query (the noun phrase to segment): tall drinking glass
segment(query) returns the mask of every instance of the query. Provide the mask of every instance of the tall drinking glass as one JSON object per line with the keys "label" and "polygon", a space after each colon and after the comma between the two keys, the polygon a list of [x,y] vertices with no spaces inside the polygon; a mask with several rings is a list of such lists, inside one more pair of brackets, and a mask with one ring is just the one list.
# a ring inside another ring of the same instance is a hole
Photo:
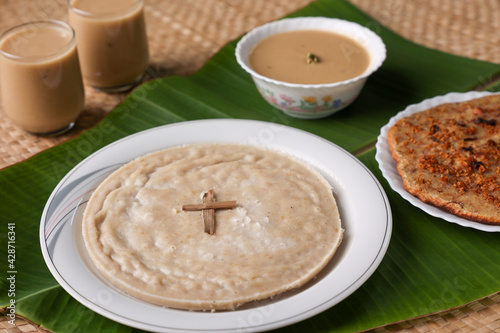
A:
{"label": "tall drinking glass", "polygon": [[56,135],[71,129],[84,106],[84,90],[77,52],[74,31],[68,24],[58,21],[40,21],[23,24],[9,29],[0,36],[0,85],[4,112],[13,122],[28,132],[43,135]]}
{"label": "tall drinking glass", "polygon": [[84,81],[97,89],[107,92],[118,92],[128,90],[141,81],[147,67],[149,55],[142,0],[68,0],[69,10],[69,22],[75,30],[78,49]]}

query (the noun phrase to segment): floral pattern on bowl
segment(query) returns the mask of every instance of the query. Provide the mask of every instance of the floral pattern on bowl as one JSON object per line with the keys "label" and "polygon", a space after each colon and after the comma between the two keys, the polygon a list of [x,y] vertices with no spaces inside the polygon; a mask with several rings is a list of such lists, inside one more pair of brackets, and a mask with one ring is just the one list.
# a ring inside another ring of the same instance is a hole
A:
{"label": "floral pattern on bowl", "polygon": [[350,104],[356,97],[356,96],[347,100],[343,100],[339,98],[335,99],[332,95],[326,95],[320,98],[313,96],[302,96],[298,99],[296,99],[292,96],[282,93],[277,94],[278,96],[271,90],[257,85],[257,88],[262,97],[270,104],[288,113],[299,114],[306,114],[323,113],[328,111],[332,111],[334,112],[339,110]]}

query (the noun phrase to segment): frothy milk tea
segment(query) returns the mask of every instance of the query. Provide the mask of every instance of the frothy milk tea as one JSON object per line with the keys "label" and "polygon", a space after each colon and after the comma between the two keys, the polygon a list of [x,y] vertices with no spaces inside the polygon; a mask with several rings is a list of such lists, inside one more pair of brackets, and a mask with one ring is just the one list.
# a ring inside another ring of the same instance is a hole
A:
{"label": "frothy milk tea", "polygon": [[75,30],[78,48],[84,80],[93,87],[112,92],[128,90],[140,81],[148,65],[148,48],[142,0],[69,0],[69,21]]}
{"label": "frothy milk tea", "polygon": [[84,91],[74,37],[74,33],[70,26],[62,22],[54,21],[44,21],[24,24],[13,28],[4,33],[0,38],[0,83],[2,94],[2,102],[4,111],[11,120],[26,131],[37,134],[58,134],[71,128],[84,106]]}

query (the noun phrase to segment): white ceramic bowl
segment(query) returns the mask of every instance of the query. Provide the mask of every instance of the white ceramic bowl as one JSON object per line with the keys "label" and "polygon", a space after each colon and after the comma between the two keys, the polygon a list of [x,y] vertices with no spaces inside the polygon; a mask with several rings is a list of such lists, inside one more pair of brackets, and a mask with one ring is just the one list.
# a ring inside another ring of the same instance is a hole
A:
{"label": "white ceramic bowl", "polygon": [[[236,47],[236,58],[241,67],[251,75],[257,88],[264,99],[273,106],[281,110],[286,114],[298,118],[312,119],[326,117],[344,108],[353,102],[360,92],[368,77],[381,66],[386,57],[386,48],[381,38],[370,30],[356,23],[333,18],[317,17],[300,17],[279,20],[265,24],[254,29],[241,38]],[[254,71],[249,64],[249,55],[256,44],[265,38],[274,34],[294,30],[320,30],[332,32],[349,37],[365,47],[370,56],[370,63],[367,69],[361,75],[345,81],[323,84],[300,84],[283,82],[266,77]]]}

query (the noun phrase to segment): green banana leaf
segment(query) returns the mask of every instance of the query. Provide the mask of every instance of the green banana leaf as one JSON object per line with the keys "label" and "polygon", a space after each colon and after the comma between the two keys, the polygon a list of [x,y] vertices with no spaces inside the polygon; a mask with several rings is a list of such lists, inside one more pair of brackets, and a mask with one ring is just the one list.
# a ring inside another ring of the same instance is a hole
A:
{"label": "green banana leaf", "polygon": [[[77,302],[60,287],[45,266],[38,240],[40,219],[44,206],[52,191],[65,174],[87,156],[104,146],[127,135],[156,126],[193,119],[223,118],[255,119],[288,125],[320,135],[353,153],[374,173],[386,190],[392,209],[394,225],[390,246],[380,266],[362,287],[336,306],[312,318],[280,330],[287,332],[349,332],[363,330],[451,308],[488,295],[500,290],[500,235],[461,227],[427,215],[404,200],[390,188],[378,169],[373,147],[381,127],[395,114],[410,104],[452,91],[463,92],[485,84],[500,74],[500,65],[458,57],[416,45],[394,34],[345,0],[319,0],[289,16],[319,16],[336,17],[357,22],[372,29],[382,37],[388,49],[388,57],[382,68],[369,79],[361,95],[351,106],[328,118],[319,120],[304,120],[289,118],[270,106],[260,97],[248,75],[237,65],[234,55],[236,40],[225,46],[197,73],[188,77],[169,77],[151,81],[137,88],[98,125],[75,138],[41,153],[24,162],[0,170],[0,306],[5,307],[15,298],[16,313],[56,332],[127,332],[135,330],[98,315]],[[8,262],[8,226],[15,230],[15,262]],[[11,285],[8,279],[11,271],[15,271],[15,296],[10,295]],[[499,83],[488,86],[488,90],[499,91]]]}

